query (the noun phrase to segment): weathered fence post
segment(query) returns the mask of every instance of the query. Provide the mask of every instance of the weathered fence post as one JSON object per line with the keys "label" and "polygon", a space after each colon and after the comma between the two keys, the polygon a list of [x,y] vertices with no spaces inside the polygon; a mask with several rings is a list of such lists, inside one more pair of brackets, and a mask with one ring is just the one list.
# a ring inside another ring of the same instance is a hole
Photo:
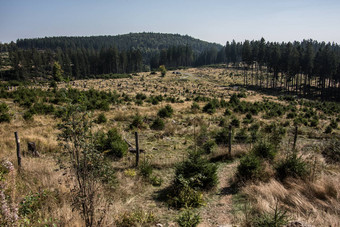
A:
{"label": "weathered fence post", "polygon": [[298,127],[296,124],[295,129],[294,138],[293,149],[294,151],[295,149],[297,140],[298,132]]}
{"label": "weathered fence post", "polygon": [[229,156],[231,159],[231,152],[232,138],[232,125],[229,125],[229,145],[228,143],[229,147]]}
{"label": "weathered fence post", "polygon": [[139,163],[139,157],[140,153],[139,148],[138,133],[136,130],[135,135],[136,149],[136,167],[138,167]]}
{"label": "weathered fence post", "polygon": [[15,136],[17,149],[17,154],[18,166],[20,169],[21,165],[21,161],[20,148],[20,140],[17,132],[14,132]]}

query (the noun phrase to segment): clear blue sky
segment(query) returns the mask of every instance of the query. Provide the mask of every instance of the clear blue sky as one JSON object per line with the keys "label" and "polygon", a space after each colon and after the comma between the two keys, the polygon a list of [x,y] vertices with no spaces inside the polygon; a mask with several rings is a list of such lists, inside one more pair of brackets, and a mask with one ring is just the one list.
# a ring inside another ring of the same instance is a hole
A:
{"label": "clear blue sky", "polygon": [[233,39],[238,41],[264,38],[269,41],[292,41],[312,38],[321,41],[340,43],[340,0],[204,0],[110,0],[0,0],[0,43],[14,41],[20,38],[29,38],[51,36],[79,36],[124,34],[132,32],[154,32],[186,34],[203,40],[224,44]]}

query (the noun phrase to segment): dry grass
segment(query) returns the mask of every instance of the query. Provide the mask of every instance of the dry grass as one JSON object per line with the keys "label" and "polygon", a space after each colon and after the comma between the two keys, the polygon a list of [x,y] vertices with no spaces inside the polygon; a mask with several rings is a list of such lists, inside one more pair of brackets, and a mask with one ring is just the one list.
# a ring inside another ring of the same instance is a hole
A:
{"label": "dry grass", "polygon": [[267,183],[263,183],[247,185],[242,191],[243,193],[247,195],[255,209],[261,212],[271,212],[277,201],[285,209],[289,211],[289,216],[295,220],[303,220],[316,226],[340,226],[340,221],[339,216],[340,212],[339,197],[338,189],[340,188],[340,175],[337,174],[333,176],[324,176],[320,179],[314,182],[308,182],[300,180],[291,179],[287,179],[284,184],[274,179],[271,180]]}

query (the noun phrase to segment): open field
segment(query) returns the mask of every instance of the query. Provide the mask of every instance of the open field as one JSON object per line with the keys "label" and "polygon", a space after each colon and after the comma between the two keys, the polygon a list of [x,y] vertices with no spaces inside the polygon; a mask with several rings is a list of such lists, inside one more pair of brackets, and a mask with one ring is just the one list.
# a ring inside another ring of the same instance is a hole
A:
{"label": "open field", "polygon": [[[14,182],[10,183],[10,176],[4,172],[0,179],[8,182],[8,193],[13,193],[12,202],[18,204],[30,195],[44,194],[32,202],[31,212],[26,212],[19,221],[28,226],[50,226],[54,223],[58,226],[84,226],[83,220],[77,209],[73,209],[71,201],[74,175],[70,167],[69,156],[60,145],[58,124],[62,123],[62,119],[56,114],[59,107],[66,105],[64,101],[54,102],[57,96],[57,91],[72,89],[89,92],[93,90],[112,93],[116,92],[117,98],[109,104],[107,108],[93,108],[91,118],[95,122],[91,130],[107,132],[114,127],[123,138],[134,145],[134,132],[138,130],[140,148],[144,150],[140,158],[142,163],[149,163],[153,169],[151,177],[144,177],[139,168],[135,168],[135,153],[129,152],[121,158],[109,158],[110,164],[115,172],[115,186],[107,190],[104,185],[99,186],[101,198],[98,202],[98,207],[104,207],[106,211],[102,226],[156,226],[159,222],[163,226],[178,226],[177,220],[184,210],[171,206],[160,196],[173,184],[177,165],[188,159],[189,152],[204,150],[204,144],[210,141],[215,141],[210,152],[203,152],[202,157],[217,166],[218,183],[211,189],[202,191],[204,202],[198,207],[189,209],[199,214],[201,219],[199,226],[222,226],[226,225],[247,226],[256,226],[260,219],[272,215],[277,205],[289,220],[316,226],[340,226],[340,181],[339,160],[329,161],[331,155],[339,155],[339,147],[331,148],[330,143],[339,144],[340,130],[338,125],[340,120],[340,103],[319,103],[315,101],[297,100],[293,97],[279,97],[245,89],[234,85],[243,83],[242,70],[232,69],[190,68],[168,72],[164,78],[159,73],[153,74],[149,72],[139,73],[130,78],[105,80],[101,79],[71,81],[67,83],[58,83],[54,91],[46,85],[31,85],[32,90],[41,89],[33,103],[47,103],[55,108],[54,112],[43,114],[36,111],[30,118],[23,119],[30,107],[6,94],[21,91],[18,87],[2,91],[1,103],[6,103],[11,120],[0,124],[0,160],[8,160],[15,164]],[[238,175],[238,167],[242,161],[263,139],[275,145],[275,157],[261,160],[261,168],[258,175],[252,175],[250,179],[244,179]],[[306,171],[303,177],[289,174],[283,180],[277,171],[278,166],[294,152],[305,163]],[[170,104],[174,114],[164,120],[164,128],[155,131],[152,126],[160,110]],[[17,172],[14,132],[19,132],[22,148],[27,154],[22,158],[22,170]],[[218,136],[233,123],[232,134],[233,138],[231,155],[228,155],[228,144]],[[40,157],[31,157],[27,152],[27,141],[36,142]],[[96,121],[100,114],[104,114],[107,121],[102,123]],[[295,126],[298,130],[296,146],[293,150]],[[142,93],[146,98],[135,98]],[[230,101],[233,94],[236,101]],[[150,179],[160,179],[157,183]],[[75,100],[72,105],[79,104]]]}

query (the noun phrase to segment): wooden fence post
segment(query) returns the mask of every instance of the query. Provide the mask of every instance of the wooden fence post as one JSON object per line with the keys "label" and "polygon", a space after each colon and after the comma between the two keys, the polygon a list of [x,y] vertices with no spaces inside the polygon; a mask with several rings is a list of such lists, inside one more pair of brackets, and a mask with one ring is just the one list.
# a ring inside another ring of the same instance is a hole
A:
{"label": "wooden fence post", "polygon": [[17,132],[14,132],[15,136],[17,149],[17,154],[18,166],[20,169],[21,165],[21,161],[20,146],[20,140]]}
{"label": "wooden fence post", "polygon": [[231,152],[232,138],[232,125],[229,125],[229,145],[228,143],[229,147],[229,156],[231,159]]}
{"label": "wooden fence post", "polygon": [[298,127],[296,124],[295,129],[294,138],[293,149],[294,151],[295,149],[297,140],[298,132]]}
{"label": "wooden fence post", "polygon": [[138,167],[139,163],[139,159],[140,153],[139,148],[138,133],[136,130],[135,135],[136,149],[136,167]]}

